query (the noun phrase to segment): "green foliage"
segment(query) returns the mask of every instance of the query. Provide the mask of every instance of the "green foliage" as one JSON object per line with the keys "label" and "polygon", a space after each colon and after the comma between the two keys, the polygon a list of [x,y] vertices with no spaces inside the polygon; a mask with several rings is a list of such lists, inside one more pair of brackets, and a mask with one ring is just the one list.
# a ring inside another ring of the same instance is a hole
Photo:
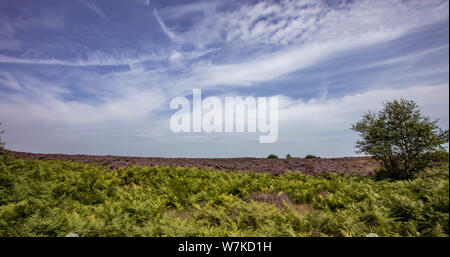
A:
{"label": "green foliage", "polygon": [[321,158],[313,155],[311,155],[309,154],[305,156],[305,159],[319,159]]}
{"label": "green foliage", "polygon": [[425,154],[425,158],[426,158],[432,163],[438,163],[436,164],[445,163],[449,163],[449,153],[450,152],[441,150],[442,151],[437,151]]}
{"label": "green foliage", "polygon": [[278,159],[278,156],[274,154],[270,154],[267,158],[272,159]]}
{"label": "green foliage", "polygon": [[426,170],[411,180],[390,182],[386,180],[376,181],[366,177],[334,174],[311,176],[296,172],[290,172],[278,176],[262,173],[225,172],[194,168],[154,167],[141,167],[131,166],[115,170],[96,165],[59,161],[24,160],[0,155],[0,236],[64,236],[71,232],[76,233],[83,237],[90,236],[364,236],[372,232],[384,236],[449,236],[449,165]]}
{"label": "green foliage", "polygon": [[287,154],[286,157],[286,159],[292,159],[292,156],[289,154]]}
{"label": "green foliage", "polygon": [[357,132],[362,139],[356,142],[356,147],[359,153],[363,153],[373,155],[377,160],[381,160],[385,168],[383,174],[394,179],[409,179],[416,173],[423,170],[433,162],[433,158],[437,156],[435,153],[445,150],[442,144],[449,143],[449,134],[448,130],[444,131],[437,126],[437,121],[431,121],[429,117],[423,116],[420,112],[416,103],[403,99],[384,103],[384,109],[377,113],[371,112],[366,113],[360,121],[352,125],[351,129]]}

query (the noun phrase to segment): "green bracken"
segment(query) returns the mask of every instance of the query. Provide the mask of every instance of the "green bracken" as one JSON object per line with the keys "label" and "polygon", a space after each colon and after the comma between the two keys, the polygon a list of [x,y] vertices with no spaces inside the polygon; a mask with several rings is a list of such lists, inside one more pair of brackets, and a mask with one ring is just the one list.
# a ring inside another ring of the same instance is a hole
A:
{"label": "green bracken", "polygon": [[[449,165],[429,169],[412,179],[400,181],[376,180],[358,175],[342,175],[334,174],[310,176],[297,172],[289,172],[279,176],[259,173],[224,172],[193,168],[155,167],[143,167],[131,166],[115,170],[100,166],[62,161],[46,161],[18,159],[2,155],[0,159],[0,236],[64,236],[72,232],[84,237],[95,236],[365,236],[369,233],[376,233],[381,236],[449,236]],[[274,204],[278,196],[289,201],[280,200],[281,204]]]}

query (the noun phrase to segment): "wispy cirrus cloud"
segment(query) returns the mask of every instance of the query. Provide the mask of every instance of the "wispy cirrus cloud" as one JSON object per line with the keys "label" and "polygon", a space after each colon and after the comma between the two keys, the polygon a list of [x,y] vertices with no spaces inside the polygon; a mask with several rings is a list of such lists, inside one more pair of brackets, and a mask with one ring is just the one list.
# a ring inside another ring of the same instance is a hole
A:
{"label": "wispy cirrus cloud", "polygon": [[[22,50],[23,44],[21,40],[17,38],[17,34],[27,30],[56,29],[62,28],[65,24],[64,18],[59,14],[55,13],[51,13],[51,11],[43,10],[33,13],[28,9],[21,9],[18,15],[12,15],[5,13],[0,16],[0,50]],[[4,4],[3,8],[7,9],[11,3],[2,3]]]}
{"label": "wispy cirrus cloud", "polygon": [[176,43],[181,41],[182,40],[169,29],[167,27],[164,22],[163,22],[159,16],[157,11],[154,8],[153,12],[158,22],[161,27],[162,31],[173,41],[176,42]]}
{"label": "wispy cirrus cloud", "polygon": [[97,14],[97,15],[103,19],[107,19],[107,17],[105,13],[103,11],[94,1],[90,0],[79,0],[80,4]]}
{"label": "wispy cirrus cloud", "polygon": [[111,55],[102,53],[93,53],[87,58],[83,59],[71,60],[49,59],[25,58],[19,58],[0,54],[0,63],[22,64],[37,65],[51,65],[74,66],[127,66],[136,64],[148,61],[156,60],[160,60],[162,58],[154,55],[141,56],[139,57],[130,57],[122,56],[115,54]]}
{"label": "wispy cirrus cloud", "polygon": [[0,84],[1,84],[11,89],[18,90],[22,90],[22,88],[20,84],[12,74],[8,72],[4,72],[0,71]]}
{"label": "wispy cirrus cloud", "polygon": [[246,62],[234,64],[203,65],[193,66],[193,76],[184,81],[180,81],[180,83],[190,85],[194,84],[202,87],[206,87],[228,85],[237,85],[241,86],[252,85],[256,82],[268,81],[288,73],[316,64],[337,53],[371,44],[387,41],[398,36],[398,33],[369,33],[356,38],[341,42],[314,43],[304,46],[300,46],[292,49],[282,50],[256,58],[253,60]]}
{"label": "wispy cirrus cloud", "polygon": [[210,4],[205,2],[168,7],[160,11],[169,19],[177,19],[181,17],[200,13],[186,29],[180,30],[180,36],[202,47],[208,42],[231,42],[242,41],[247,43],[283,45],[301,43],[307,41],[344,40],[355,37],[360,34],[375,32],[389,32],[393,30],[402,31],[442,20],[448,18],[448,2],[444,1],[394,1],[365,1],[330,3],[326,1],[307,0],[303,1],[286,0],[282,1],[260,1],[255,4],[250,3],[241,5],[235,3],[228,8],[222,8],[225,4],[219,1],[214,1]]}
{"label": "wispy cirrus cloud", "polygon": [[[185,29],[176,34],[196,47],[207,48],[209,44],[217,48],[216,44],[222,44],[221,48],[225,55],[229,53],[232,57],[214,61],[200,60],[191,64],[191,72],[184,78],[175,82],[179,86],[189,86],[193,84],[204,87],[211,87],[228,85],[243,86],[255,85],[259,82],[272,80],[282,75],[308,67],[342,52],[352,49],[390,41],[405,35],[416,28],[448,19],[448,1],[433,1],[426,4],[414,1],[404,3],[392,1],[362,1],[334,6],[318,1],[261,1],[254,5],[250,4],[220,11],[221,3],[215,2],[209,6],[205,2],[169,7],[160,11],[170,19],[175,19],[197,13],[204,13]],[[163,29],[170,38],[175,38],[175,34],[166,25],[162,25]],[[177,59],[183,53],[175,52],[172,59]]]}

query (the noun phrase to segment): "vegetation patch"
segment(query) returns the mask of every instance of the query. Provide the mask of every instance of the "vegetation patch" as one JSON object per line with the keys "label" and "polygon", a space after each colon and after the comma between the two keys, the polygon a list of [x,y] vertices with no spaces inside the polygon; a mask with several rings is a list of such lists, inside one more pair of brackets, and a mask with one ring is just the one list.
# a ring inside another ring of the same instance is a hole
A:
{"label": "vegetation patch", "polygon": [[0,156],[0,236],[65,236],[70,233],[75,233],[83,237],[94,236],[365,236],[371,232],[383,236],[449,236],[449,174],[448,165],[428,169],[411,179],[399,181],[377,180],[358,175],[351,176],[334,173],[323,175],[306,175],[300,172],[287,172],[277,176],[265,173],[217,171],[206,169],[160,166],[128,166],[113,170],[104,166],[63,161],[26,160],[7,156]]}
{"label": "vegetation patch", "polygon": [[285,193],[280,192],[278,193],[270,193],[272,194],[266,193],[252,193],[250,196],[250,200],[263,202],[266,203],[271,204],[275,206],[280,209],[284,209],[283,208],[286,204],[291,205],[292,205],[292,201],[289,196]]}

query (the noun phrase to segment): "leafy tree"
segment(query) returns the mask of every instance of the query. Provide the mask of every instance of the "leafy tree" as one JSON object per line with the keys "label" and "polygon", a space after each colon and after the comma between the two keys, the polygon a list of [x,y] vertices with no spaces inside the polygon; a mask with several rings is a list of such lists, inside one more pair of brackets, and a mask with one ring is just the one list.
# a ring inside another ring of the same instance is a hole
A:
{"label": "leafy tree", "polygon": [[274,154],[270,154],[267,158],[272,159],[278,159],[278,156]]}
{"label": "leafy tree", "polygon": [[448,130],[442,130],[437,125],[438,120],[431,121],[429,117],[422,115],[415,102],[403,99],[396,100],[385,102],[382,110],[377,113],[370,111],[364,115],[360,121],[352,125],[351,129],[357,132],[361,138],[356,143],[357,152],[372,155],[378,160],[381,160],[385,168],[384,175],[394,179],[409,179],[414,174],[422,170],[430,164],[433,160],[432,156],[436,153],[442,153],[445,149],[444,144],[449,142],[449,134]]}
{"label": "leafy tree", "polygon": [[320,157],[313,155],[309,154],[305,156],[305,159],[320,159]]}

